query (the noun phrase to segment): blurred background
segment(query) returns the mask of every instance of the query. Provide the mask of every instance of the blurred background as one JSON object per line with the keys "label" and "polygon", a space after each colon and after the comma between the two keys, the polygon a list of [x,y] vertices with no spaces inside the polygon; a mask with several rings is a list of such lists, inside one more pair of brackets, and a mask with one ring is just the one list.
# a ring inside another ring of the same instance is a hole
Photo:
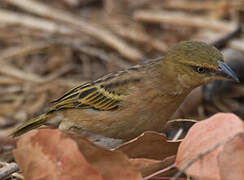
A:
{"label": "blurred background", "polygon": [[[244,19],[244,0],[238,0],[51,0],[0,0],[0,136],[5,136],[17,125],[45,111],[51,101],[57,98],[66,91],[89,80],[95,79],[110,72],[116,71],[138,63],[163,56],[170,46],[180,41],[193,39],[200,40],[213,44],[223,52],[226,60],[242,80],[244,67],[244,42],[242,30]],[[217,112],[233,112],[244,118],[243,104],[244,90],[243,81],[239,84],[219,81],[197,89],[190,95],[186,101],[172,118],[184,118],[203,119]],[[0,144],[0,152],[4,151]]]}

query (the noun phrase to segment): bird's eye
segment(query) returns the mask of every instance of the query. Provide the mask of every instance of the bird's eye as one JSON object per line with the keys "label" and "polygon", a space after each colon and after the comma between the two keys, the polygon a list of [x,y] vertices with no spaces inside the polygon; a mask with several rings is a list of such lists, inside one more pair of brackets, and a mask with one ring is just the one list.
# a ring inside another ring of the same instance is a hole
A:
{"label": "bird's eye", "polygon": [[199,73],[204,73],[205,72],[205,68],[201,67],[196,67],[196,71]]}

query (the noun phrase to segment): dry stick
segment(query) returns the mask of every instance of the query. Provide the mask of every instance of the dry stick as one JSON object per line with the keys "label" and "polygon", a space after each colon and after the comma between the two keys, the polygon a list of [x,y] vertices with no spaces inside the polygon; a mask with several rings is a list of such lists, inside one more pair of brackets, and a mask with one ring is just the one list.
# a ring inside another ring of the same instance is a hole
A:
{"label": "dry stick", "polygon": [[175,135],[172,140],[172,141],[176,141],[179,140],[179,139],[183,132],[184,131],[183,128],[180,128]]}
{"label": "dry stick", "polygon": [[15,179],[13,178],[17,179],[24,180],[23,174],[22,176],[20,173],[13,173],[11,176],[12,179]]}
{"label": "dry stick", "polygon": [[71,29],[62,25],[58,25],[58,24],[53,22],[49,20],[45,20],[40,18],[28,15],[22,14],[24,13],[19,13],[13,12],[3,9],[0,8],[0,23],[6,24],[9,25],[15,24],[25,26],[31,28],[42,30],[51,33],[57,33],[66,34],[70,35],[74,33],[74,30]]}
{"label": "dry stick", "polygon": [[201,153],[190,161],[183,166],[184,167],[180,169],[171,179],[172,180],[177,180],[177,178],[179,178],[181,174],[183,174],[186,170],[188,168],[194,163],[198,160],[203,158],[206,155],[215,150],[222,145],[223,145],[228,142],[232,140],[236,137],[241,136],[239,137],[243,136],[243,132],[241,132],[234,134],[235,135],[229,137],[222,141],[218,143],[217,143],[213,146],[207,150]]}
{"label": "dry stick", "polygon": [[138,50],[128,45],[121,39],[116,36],[110,32],[104,29],[93,24],[87,22],[79,17],[79,18],[76,17],[66,12],[49,7],[39,2],[28,0],[4,0],[11,4],[23,9],[29,12],[42,16],[51,18],[68,24],[73,25],[74,28],[104,42],[105,43],[118,51],[124,56],[134,61],[143,58],[143,54]]}
{"label": "dry stick", "polygon": [[[73,38],[69,38],[70,37],[66,38],[61,38],[53,40],[49,40],[49,42],[56,44],[60,44],[65,46],[72,47],[72,48],[88,55],[90,55],[98,58],[105,62],[111,62],[111,58],[109,55],[108,56],[104,50],[90,46],[84,43],[83,45],[81,41],[76,42]],[[121,59],[116,59],[116,62],[115,62],[119,67],[124,68],[126,68],[131,65],[125,61],[124,61]]]}
{"label": "dry stick", "polygon": [[43,78],[37,75],[32,73],[28,73],[20,70],[16,68],[4,60],[8,59],[6,58],[11,58],[15,56],[20,54],[29,52],[39,48],[44,48],[51,44],[47,42],[43,43],[37,42],[35,43],[33,43],[33,48],[30,43],[30,45],[26,47],[16,47],[12,48],[12,47],[4,51],[2,55],[1,53],[0,60],[0,64],[1,68],[0,69],[0,73],[13,77],[20,79],[34,82],[38,83],[42,83],[46,82],[50,80],[50,78]]}
{"label": "dry stick", "polygon": [[139,10],[134,13],[134,18],[137,20],[148,22],[159,23],[164,23],[174,25],[186,26],[203,28],[225,32],[231,32],[236,28],[236,24],[232,22],[215,20],[213,19],[209,19],[202,17],[198,17],[184,13],[179,12],[163,11],[158,11],[158,12],[147,10]]}
{"label": "dry stick", "polygon": [[[79,45],[81,46],[77,45],[73,45],[75,44],[71,45],[73,48],[85,54],[96,57],[100,59],[105,62],[111,62],[111,57],[105,53],[106,52],[101,49],[95,48],[94,47]],[[127,62],[123,61],[120,59],[116,59],[116,60],[115,64],[119,66],[121,68],[128,68],[129,64]]]}
{"label": "dry stick", "polygon": [[4,163],[0,163],[2,165],[6,165],[2,168],[0,168],[0,179],[2,179],[9,176],[10,175],[15,172],[19,170],[18,165],[15,163],[9,163],[11,164]]}
{"label": "dry stick", "polygon": [[22,81],[19,80],[11,77],[0,76],[0,84],[9,85],[9,86],[12,85],[16,85],[22,82]]}
{"label": "dry stick", "polygon": [[15,57],[16,56],[26,54],[28,53],[36,50],[45,48],[56,42],[54,41],[47,41],[43,42],[33,42],[25,46],[11,47],[1,52],[0,59],[0,63],[1,67],[0,72],[9,76],[24,80],[31,81],[37,83],[44,83],[52,80],[73,69],[73,67],[67,66],[66,65],[63,69],[62,67],[58,72],[53,73],[48,76],[44,78],[41,77],[33,73],[28,73],[20,70],[14,67],[10,64],[5,61],[4,60]]}
{"label": "dry stick", "polygon": [[137,42],[144,43],[151,45],[151,46],[159,51],[164,52],[166,52],[168,50],[168,46],[163,42],[157,39],[151,37],[147,34],[140,30],[138,30],[134,28],[129,28],[122,25],[116,26],[115,25],[110,27],[114,30],[114,33],[119,34],[121,36]]}
{"label": "dry stick", "polygon": [[74,49],[86,54],[97,57],[103,61],[106,62],[110,62],[109,54],[108,56],[105,52],[105,51],[98,48],[92,47],[85,44],[79,43],[81,42],[76,42],[71,38],[62,38],[54,41],[57,41],[55,42],[69,47],[75,48]]}
{"label": "dry stick", "polygon": [[225,2],[222,1],[220,2],[211,1],[213,2],[204,2],[204,3],[197,1],[196,2],[194,1],[189,2],[189,0],[180,0],[176,1],[166,1],[163,5],[164,8],[180,9],[185,10],[190,10],[194,11],[199,10],[216,10],[216,6],[217,7],[224,4]]}
{"label": "dry stick", "polygon": [[14,67],[9,64],[0,62],[0,73],[20,79],[34,82],[39,83],[43,83],[48,81],[50,79],[42,78],[39,76],[35,74],[31,73],[24,72]]}
{"label": "dry stick", "polygon": [[242,51],[244,51],[244,39],[240,39],[242,40],[234,40],[230,41],[228,45],[230,46],[228,47],[230,47],[237,50]]}
{"label": "dry stick", "polygon": [[0,51],[0,61],[3,61],[3,59],[7,59],[15,57],[19,55],[24,55],[34,51],[46,48],[50,46],[51,44],[51,42],[47,41],[42,41],[44,42],[36,41],[38,42],[34,42],[27,44],[23,45],[25,46],[20,45],[22,46],[11,47],[6,49],[2,51]]}
{"label": "dry stick", "polygon": [[41,77],[35,74],[29,72],[25,72],[20,70],[5,62],[4,63],[0,62],[0,73],[13,77],[23,80],[30,81],[36,83],[46,83],[51,81],[54,79],[55,79],[63,74],[68,72],[72,70],[74,68],[70,66],[64,66],[66,67],[62,68],[57,72],[53,73],[48,76],[44,77]]}
{"label": "dry stick", "polygon": [[226,34],[219,39],[215,40],[212,44],[214,46],[219,49],[223,49],[224,48],[228,45],[229,41],[240,36],[242,33],[242,27],[240,23],[232,32]]}
{"label": "dry stick", "polygon": [[[111,62],[111,58],[110,56],[106,54],[106,52],[101,49],[93,47],[86,45],[80,45],[76,43],[69,41],[62,40],[61,44],[64,44],[69,46],[79,51],[88,55],[90,55],[98,58],[105,62]],[[117,65],[122,68],[128,68],[129,64],[129,63],[126,62],[119,58],[115,60],[116,65]]]}

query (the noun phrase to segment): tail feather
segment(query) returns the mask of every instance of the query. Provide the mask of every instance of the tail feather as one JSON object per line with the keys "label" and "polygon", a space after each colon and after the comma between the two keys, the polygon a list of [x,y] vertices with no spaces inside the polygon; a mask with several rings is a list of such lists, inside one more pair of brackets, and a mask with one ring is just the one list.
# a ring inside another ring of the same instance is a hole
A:
{"label": "tail feather", "polygon": [[38,117],[26,122],[20,126],[15,129],[14,131],[9,134],[9,136],[16,137],[21,135],[29,131],[37,128],[40,127],[40,126],[45,124],[47,120],[47,114],[43,114],[39,116]]}

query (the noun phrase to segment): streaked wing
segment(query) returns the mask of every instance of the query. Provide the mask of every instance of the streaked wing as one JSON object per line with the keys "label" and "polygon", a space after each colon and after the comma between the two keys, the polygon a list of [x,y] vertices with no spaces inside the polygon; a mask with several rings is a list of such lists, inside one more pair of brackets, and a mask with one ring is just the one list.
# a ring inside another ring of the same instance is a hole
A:
{"label": "streaked wing", "polygon": [[113,109],[117,108],[121,100],[120,95],[115,92],[105,88],[103,85],[96,84],[96,82],[93,86],[93,83],[88,83],[81,86],[75,88],[65,94],[54,102],[55,103],[50,109],[50,111],[61,110],[59,109],[76,108],[80,108],[84,109],[91,108],[103,111],[113,110]]}
{"label": "streaked wing", "polygon": [[118,108],[125,94],[127,94],[128,90],[142,80],[139,73],[138,73],[143,66],[136,65],[126,70],[113,73],[107,75],[97,80],[92,82],[86,83],[71,90],[66,93],[61,97],[53,102],[54,104],[49,110],[49,112],[58,110],[62,109],[73,108],[80,108],[84,109],[91,108],[103,111],[107,111],[112,110]]}

